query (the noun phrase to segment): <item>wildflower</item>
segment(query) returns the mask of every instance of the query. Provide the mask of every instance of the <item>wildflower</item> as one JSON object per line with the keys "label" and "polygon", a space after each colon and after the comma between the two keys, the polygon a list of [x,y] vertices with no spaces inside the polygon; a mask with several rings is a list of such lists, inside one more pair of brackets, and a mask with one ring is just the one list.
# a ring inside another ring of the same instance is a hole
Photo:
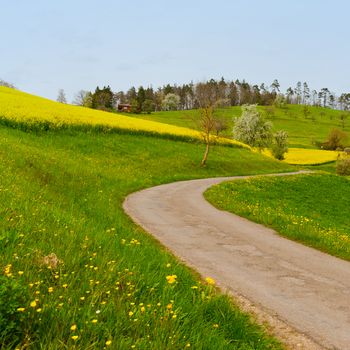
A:
{"label": "wildflower", "polygon": [[90,322],[94,324],[98,322],[98,320],[96,319],[94,319]]}
{"label": "wildflower", "polygon": [[49,287],[48,290],[49,293],[52,293],[53,291],[53,287]]}
{"label": "wildflower", "polygon": [[33,309],[34,308],[37,306],[37,302],[35,300],[31,302],[30,305]]}
{"label": "wildflower", "polygon": [[172,309],[172,305],[170,302],[167,306],[168,311],[169,310]]}
{"label": "wildflower", "polygon": [[75,341],[79,338],[78,337],[77,335],[74,335],[70,337]]}
{"label": "wildflower", "polygon": [[219,328],[219,326],[216,322],[214,325],[213,323],[213,328],[217,328],[215,329]]}
{"label": "wildflower", "polygon": [[62,286],[63,288],[67,288],[68,286],[68,284],[63,284]]}
{"label": "wildflower", "polygon": [[168,263],[166,265],[167,268],[171,267],[171,265],[172,264]]}
{"label": "wildflower", "polygon": [[20,275],[20,276],[24,274],[24,272],[22,271],[18,271],[18,275]]}
{"label": "wildflower", "polygon": [[23,307],[17,308],[17,311],[20,312],[24,312],[25,310],[25,308]]}
{"label": "wildflower", "polygon": [[73,324],[70,328],[71,331],[75,331],[77,328],[76,324]]}
{"label": "wildflower", "polygon": [[215,285],[215,280],[214,279],[210,277],[206,277],[205,280],[209,285]]}
{"label": "wildflower", "polygon": [[143,305],[140,310],[142,311],[140,312],[145,312],[145,307]]}
{"label": "wildflower", "polygon": [[39,307],[36,311],[39,313],[42,311],[41,307],[40,309]]}
{"label": "wildflower", "polygon": [[131,311],[129,311],[129,316],[131,317],[134,313]]}
{"label": "wildflower", "polygon": [[177,276],[175,275],[168,275],[167,277],[166,275],[166,279],[169,284],[172,284],[176,282]]}
{"label": "wildflower", "polygon": [[109,340],[107,341],[106,341],[105,345],[108,346],[110,346],[112,342],[113,341]]}

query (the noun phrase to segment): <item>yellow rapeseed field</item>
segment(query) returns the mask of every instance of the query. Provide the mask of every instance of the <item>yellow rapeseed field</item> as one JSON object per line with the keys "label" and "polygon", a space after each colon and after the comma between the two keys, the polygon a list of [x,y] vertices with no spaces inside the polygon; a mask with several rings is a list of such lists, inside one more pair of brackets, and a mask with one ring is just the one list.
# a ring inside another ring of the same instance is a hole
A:
{"label": "yellow rapeseed field", "polygon": [[[200,132],[187,128],[135,118],[124,115],[112,113],[76,106],[58,103],[47,99],[35,96],[16,90],[4,87],[0,87],[0,117],[12,120],[31,123],[47,121],[52,123],[58,126],[63,125],[90,125],[94,126],[101,125],[120,129],[169,135],[198,139],[202,138]],[[212,136],[215,142],[223,144],[235,145],[240,147],[251,148],[248,146],[238,141]]]}
{"label": "yellow rapeseed field", "polygon": [[[322,164],[334,161],[336,161],[341,153],[337,151],[330,151],[314,149],[293,148],[289,148],[287,153],[285,154],[285,158],[284,162],[289,164],[300,165],[315,165]],[[272,157],[270,150],[265,150],[263,153],[268,156]]]}
{"label": "yellow rapeseed field", "polygon": [[285,155],[285,162],[290,164],[303,165],[313,165],[325,163],[330,162],[337,160],[338,156],[339,156],[340,152],[336,151],[332,151],[312,149],[290,148],[288,152]]}

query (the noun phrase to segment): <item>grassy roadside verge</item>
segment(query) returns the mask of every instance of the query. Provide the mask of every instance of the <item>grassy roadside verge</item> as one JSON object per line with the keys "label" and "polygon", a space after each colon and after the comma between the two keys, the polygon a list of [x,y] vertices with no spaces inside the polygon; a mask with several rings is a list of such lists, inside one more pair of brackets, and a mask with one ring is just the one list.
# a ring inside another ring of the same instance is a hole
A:
{"label": "grassy roadside verge", "polygon": [[47,349],[102,349],[106,347],[117,349],[243,349],[281,349],[280,345],[230,303],[229,299],[217,293],[212,285],[198,280],[189,270],[163,249],[148,235],[131,223],[122,210],[121,204],[127,194],[139,189],[177,180],[215,176],[279,172],[291,170],[290,166],[269,159],[243,149],[214,146],[207,168],[199,168],[202,151],[199,145],[136,135],[69,133],[62,132],[33,134],[0,127],[0,200],[1,282],[11,284],[13,293],[6,296],[7,304],[14,312],[10,316],[13,322],[1,330],[0,349],[20,348]]}
{"label": "grassy roadside verge", "polygon": [[205,193],[205,197],[218,208],[229,211],[259,223],[272,227],[282,235],[346,260],[350,260],[350,230],[348,214],[348,209],[350,205],[350,185],[349,180],[332,174],[318,173],[280,178],[274,177],[261,177],[224,183],[211,188]]}

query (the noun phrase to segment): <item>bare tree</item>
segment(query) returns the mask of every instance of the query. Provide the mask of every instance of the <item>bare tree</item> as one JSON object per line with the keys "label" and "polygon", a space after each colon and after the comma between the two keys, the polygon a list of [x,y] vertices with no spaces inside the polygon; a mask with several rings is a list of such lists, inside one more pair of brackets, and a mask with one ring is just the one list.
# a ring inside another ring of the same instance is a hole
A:
{"label": "bare tree", "polygon": [[89,93],[90,92],[83,90],[81,90],[77,92],[73,101],[71,102],[75,105],[81,106],[85,106],[86,99]]}
{"label": "bare tree", "polygon": [[219,133],[227,130],[228,128],[228,122],[226,118],[222,117],[220,117],[216,116],[214,122],[214,128],[217,136],[219,136]]}
{"label": "bare tree", "polygon": [[209,84],[201,83],[196,84],[196,95],[197,103],[199,107],[199,114],[198,125],[203,139],[206,146],[204,154],[201,162],[201,166],[205,166],[208,158],[211,142],[212,144],[212,132],[215,131],[215,127],[217,119],[214,114],[215,107],[216,103],[216,96],[215,89]]}
{"label": "bare tree", "polygon": [[15,89],[15,86],[11,83],[8,82],[1,79],[0,80],[0,86],[2,86]]}
{"label": "bare tree", "polygon": [[61,88],[58,92],[57,102],[58,102],[66,104],[67,102],[64,90],[62,89]]}

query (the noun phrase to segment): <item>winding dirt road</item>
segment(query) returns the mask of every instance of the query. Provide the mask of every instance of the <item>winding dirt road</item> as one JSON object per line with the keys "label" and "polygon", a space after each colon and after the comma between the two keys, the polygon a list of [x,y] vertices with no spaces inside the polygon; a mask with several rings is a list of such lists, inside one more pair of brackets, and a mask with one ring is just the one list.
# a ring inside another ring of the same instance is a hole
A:
{"label": "winding dirt road", "polygon": [[[244,177],[226,177],[184,181],[158,186],[128,195],[124,203],[124,209],[133,220],[154,236],[173,253],[204,276],[212,276],[220,287],[234,295],[244,309],[252,311],[262,320],[268,320],[274,332],[292,349],[350,349],[350,263],[278,236],[273,230],[251,222],[233,214],[216,209],[204,199],[203,192],[212,185],[225,181],[239,179]],[[284,177],[290,174],[277,174]]]}

